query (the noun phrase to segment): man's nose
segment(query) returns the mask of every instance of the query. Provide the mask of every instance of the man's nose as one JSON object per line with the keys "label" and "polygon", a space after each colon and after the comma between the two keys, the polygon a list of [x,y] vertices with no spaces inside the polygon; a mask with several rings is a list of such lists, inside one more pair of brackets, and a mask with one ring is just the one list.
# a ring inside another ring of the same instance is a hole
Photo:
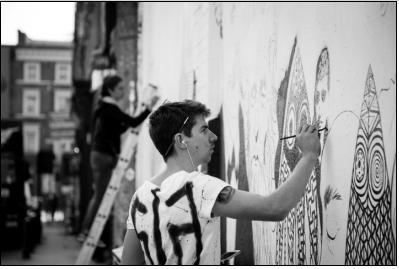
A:
{"label": "man's nose", "polygon": [[214,134],[211,130],[211,140],[212,142],[216,142],[218,138],[216,134]]}

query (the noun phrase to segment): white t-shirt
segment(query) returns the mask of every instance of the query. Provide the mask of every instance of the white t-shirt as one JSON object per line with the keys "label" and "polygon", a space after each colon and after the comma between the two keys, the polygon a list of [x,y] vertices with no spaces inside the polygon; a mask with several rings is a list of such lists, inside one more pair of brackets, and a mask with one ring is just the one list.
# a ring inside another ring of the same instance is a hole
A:
{"label": "white t-shirt", "polygon": [[141,244],[147,265],[160,264],[172,265],[179,264],[190,265],[195,264],[206,265],[220,265],[220,217],[211,217],[211,212],[218,195],[222,189],[230,185],[217,178],[197,172],[188,173],[184,171],[180,171],[165,179],[159,187],[147,181],[136,191],[132,198],[129,209],[129,216],[127,222],[127,229],[135,229]]}

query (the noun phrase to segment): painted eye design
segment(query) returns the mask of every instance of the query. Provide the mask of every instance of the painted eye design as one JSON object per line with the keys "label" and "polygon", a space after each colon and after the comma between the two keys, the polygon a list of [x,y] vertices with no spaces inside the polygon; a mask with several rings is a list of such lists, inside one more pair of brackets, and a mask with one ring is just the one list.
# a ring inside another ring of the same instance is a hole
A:
{"label": "painted eye design", "polygon": [[385,156],[383,146],[382,138],[382,134],[379,130],[372,133],[369,153],[368,157],[370,161],[368,169],[369,173],[368,182],[369,186],[369,190],[370,202],[373,209],[381,199],[383,195],[386,188],[387,183],[386,176]]}
{"label": "painted eye design", "polygon": [[355,162],[356,172],[355,170],[356,179],[361,182],[362,181],[365,174],[365,166],[366,166],[365,162],[365,158],[363,150],[359,149],[357,153],[356,154],[356,158]]}
{"label": "painted eye design", "polygon": [[299,121],[297,126],[302,126],[307,123],[311,121],[309,121],[310,117],[309,112],[309,108],[307,100],[304,100],[301,104],[300,112],[299,114],[300,116]]}
{"label": "painted eye design", "polygon": [[[296,132],[296,117],[294,107],[292,104],[289,109],[288,116],[288,120],[286,128],[287,132],[287,136],[290,136],[295,134]],[[293,148],[295,143],[295,139],[293,138],[289,139],[286,139],[286,143],[288,148],[291,149]]]}
{"label": "painted eye design", "polygon": [[362,142],[367,142],[363,140],[360,140],[357,146],[355,158],[354,174],[355,178],[355,187],[358,194],[363,204],[366,200],[367,184],[366,176],[367,170],[366,149],[365,144],[361,143]]}

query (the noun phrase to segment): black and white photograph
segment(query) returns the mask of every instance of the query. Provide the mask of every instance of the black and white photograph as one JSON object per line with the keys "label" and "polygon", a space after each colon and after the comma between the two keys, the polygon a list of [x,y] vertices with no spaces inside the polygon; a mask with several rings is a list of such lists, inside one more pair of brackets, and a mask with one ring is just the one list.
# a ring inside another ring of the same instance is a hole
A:
{"label": "black and white photograph", "polygon": [[310,266],[336,265],[345,266],[397,265],[397,2],[133,2],[127,1],[29,2],[1,1],[1,265],[110,266],[139,265]]}

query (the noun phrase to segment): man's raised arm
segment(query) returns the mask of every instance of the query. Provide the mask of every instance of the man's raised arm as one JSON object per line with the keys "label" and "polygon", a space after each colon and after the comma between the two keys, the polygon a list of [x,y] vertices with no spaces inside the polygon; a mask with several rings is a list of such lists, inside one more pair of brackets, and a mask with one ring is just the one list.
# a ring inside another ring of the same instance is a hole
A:
{"label": "man's raised arm", "polygon": [[307,183],[320,152],[320,143],[318,135],[317,126],[313,125],[306,125],[298,131],[296,138],[296,144],[302,152],[302,156],[288,180],[274,192],[268,196],[264,196],[240,190],[235,190],[230,187],[224,188],[219,195],[217,200],[213,208],[214,215],[240,219],[245,219],[269,221],[280,221],[284,219],[292,208],[296,205],[304,193]]}

